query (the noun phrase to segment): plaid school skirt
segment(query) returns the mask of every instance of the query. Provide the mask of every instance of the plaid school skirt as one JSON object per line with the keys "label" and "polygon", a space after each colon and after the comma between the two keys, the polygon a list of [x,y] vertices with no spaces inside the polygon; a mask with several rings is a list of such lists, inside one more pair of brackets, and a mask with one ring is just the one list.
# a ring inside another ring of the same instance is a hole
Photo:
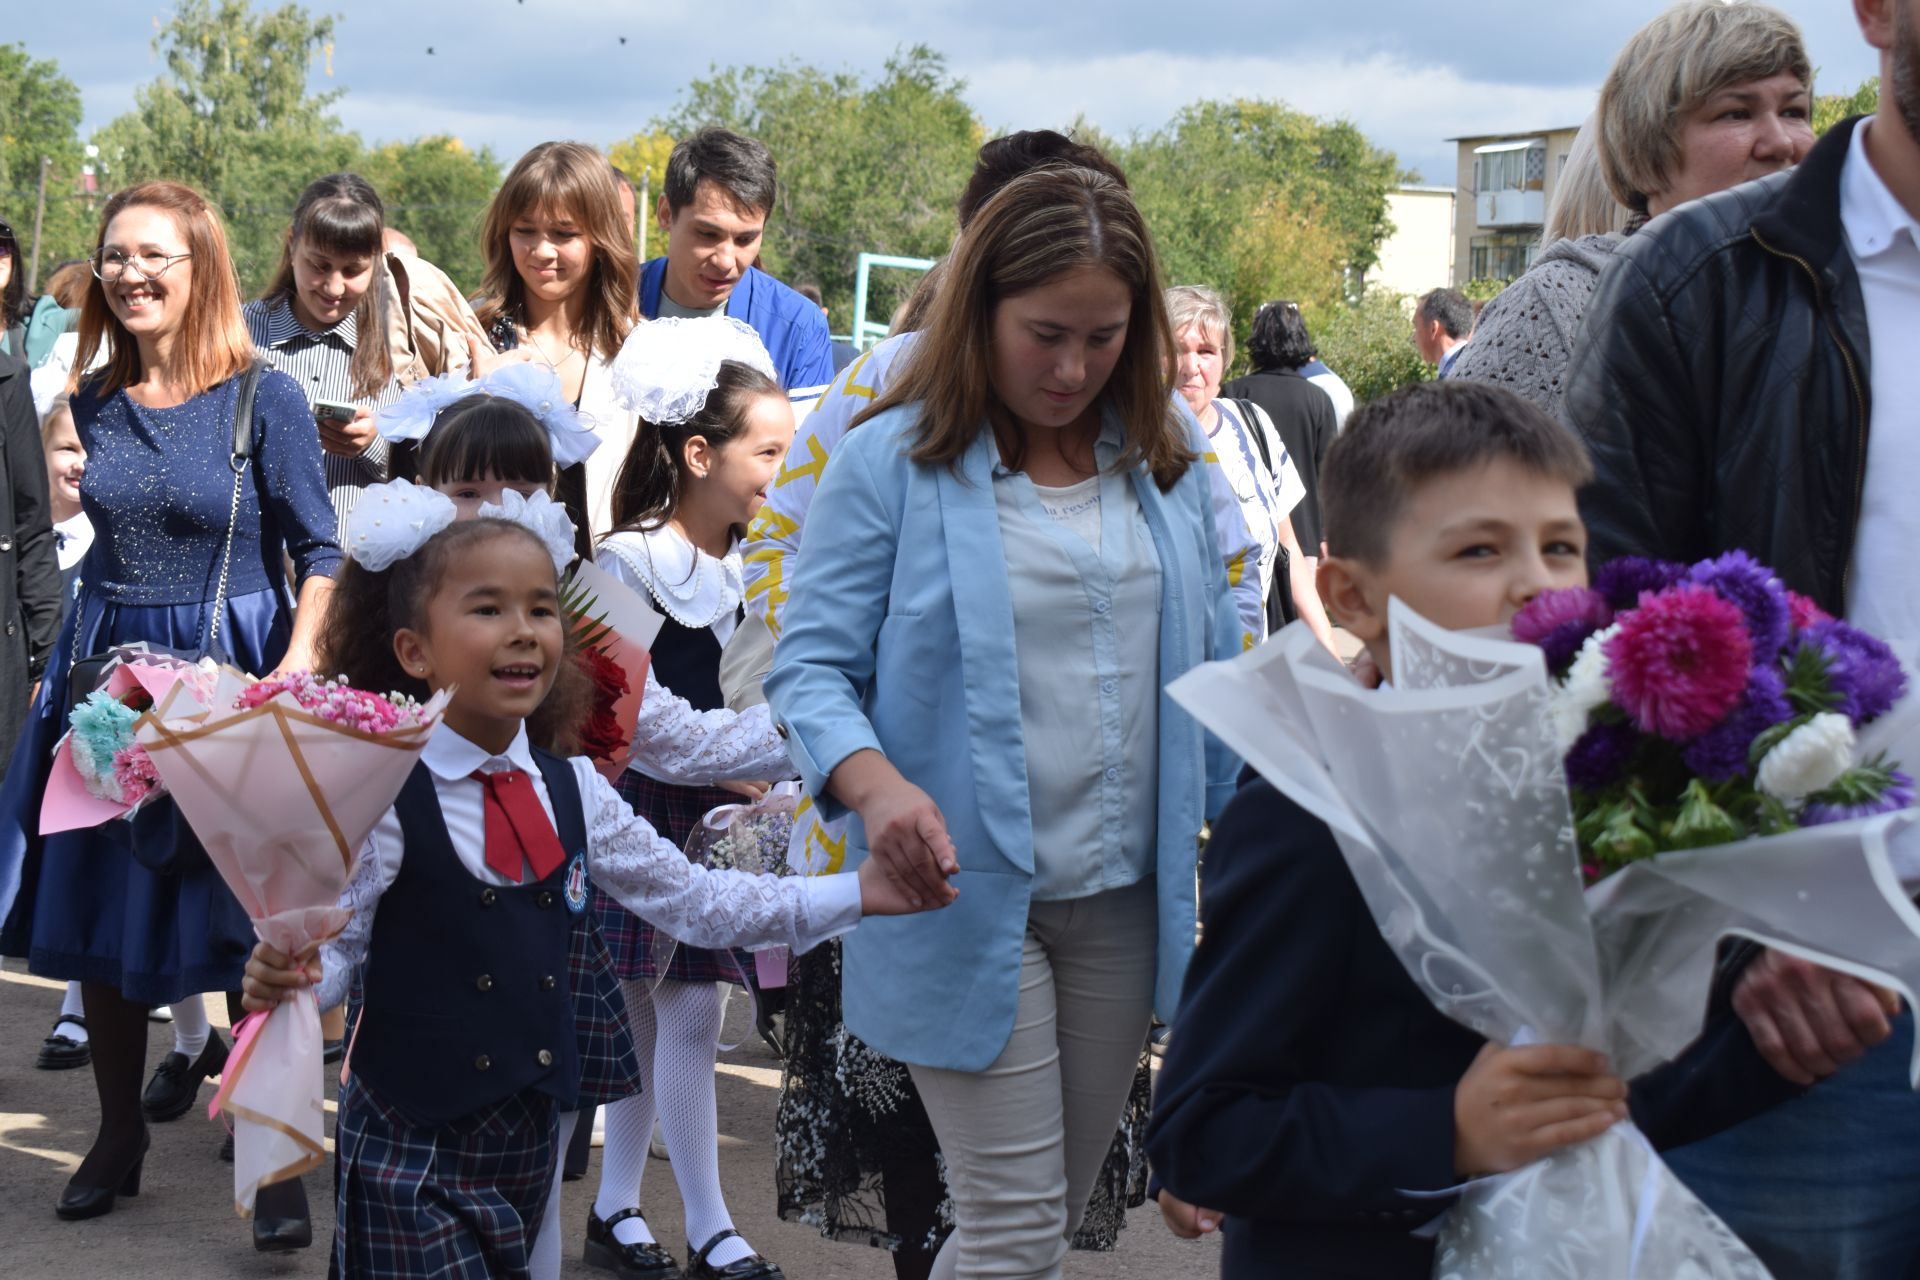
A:
{"label": "plaid school skirt", "polygon": [[611,956],[591,911],[574,918],[569,947],[569,970],[581,1072],[576,1109],[584,1111],[641,1093],[642,1081],[624,1000]]}
{"label": "plaid school skirt", "polygon": [[543,1213],[558,1153],[556,1111],[552,1098],[530,1090],[437,1129],[419,1128],[352,1077],[340,1093],[336,1138],[338,1177],[335,1236],[329,1275],[335,1280],[519,1280],[529,1276],[531,1246]]}
{"label": "plaid school skirt", "polygon": [[[612,957],[615,972],[622,980],[663,979],[684,982],[729,982],[743,986],[754,962],[746,950],[713,950],[674,944],[671,959],[663,972],[658,967],[655,953],[671,943],[648,923],[624,909],[615,899],[595,888],[590,891],[590,908]],[[742,796],[719,788],[682,786],[654,781],[629,768],[622,774],[617,788],[638,815],[646,819],[662,837],[683,848],[698,822],[714,808],[742,802]]]}

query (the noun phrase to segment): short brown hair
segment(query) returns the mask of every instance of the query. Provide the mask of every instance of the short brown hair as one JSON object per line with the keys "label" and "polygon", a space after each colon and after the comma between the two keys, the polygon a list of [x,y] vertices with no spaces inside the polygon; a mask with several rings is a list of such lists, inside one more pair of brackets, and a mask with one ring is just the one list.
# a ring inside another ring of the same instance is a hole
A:
{"label": "short brown hair", "polygon": [[1044,285],[1070,271],[1091,265],[1110,271],[1129,289],[1132,305],[1124,346],[1097,403],[1115,410],[1124,431],[1124,447],[1115,469],[1126,470],[1145,462],[1162,491],[1171,488],[1196,458],[1171,399],[1174,349],[1163,298],[1158,264],[1144,220],[1126,190],[1108,175],[1073,167],[1045,167],[1017,178],[984,204],[949,256],[944,279],[930,301],[922,337],[903,358],[901,369],[876,401],[853,420],[855,426],[896,405],[916,404],[919,412],[911,456],[917,462],[955,466],[987,422],[1008,426],[1006,412],[991,388],[992,319],[1000,302]]}
{"label": "short brown hair", "polygon": [[[103,208],[93,250],[97,260],[108,227],[123,210],[144,206],[164,211],[175,219],[191,256],[190,283],[179,336],[175,344],[177,374],[189,398],[238,375],[253,365],[255,350],[241,310],[239,289],[221,220],[209,201],[194,189],[168,180],[139,183],[113,196]],[[144,375],[138,345],[113,312],[100,279],[90,276],[81,308],[78,345],[68,389],[77,389],[84,378],[95,393],[105,397],[141,380]],[[103,370],[89,374],[103,346],[107,352]]]}
{"label": "short brown hair", "polygon": [[476,313],[483,326],[491,327],[502,315],[518,324],[525,321],[525,289],[514,264],[509,234],[515,221],[533,212],[564,210],[589,239],[592,258],[583,321],[592,345],[586,354],[612,360],[637,319],[637,259],[611,166],[594,148],[575,142],[547,142],[530,149],[514,166],[487,208],[481,235],[487,266]]}
{"label": "short brown hair", "polygon": [[1485,383],[1453,380],[1416,384],[1372,401],[1354,412],[1327,453],[1319,480],[1327,553],[1377,566],[1386,560],[1395,529],[1416,488],[1433,480],[1505,458],[1536,474],[1563,481],[1576,490],[1592,480],[1592,466],[1584,445],[1573,433],[1511,390]]}
{"label": "short brown hair", "polygon": [[1644,215],[1650,196],[1667,189],[1680,162],[1680,132],[1685,117],[1721,89],[1790,72],[1811,90],[1812,67],[1798,27],[1782,12],[1751,0],[1685,0],[1655,17],[1632,36],[1618,54],[1603,85],[1596,110],[1599,155],[1606,183],[1621,205]]}

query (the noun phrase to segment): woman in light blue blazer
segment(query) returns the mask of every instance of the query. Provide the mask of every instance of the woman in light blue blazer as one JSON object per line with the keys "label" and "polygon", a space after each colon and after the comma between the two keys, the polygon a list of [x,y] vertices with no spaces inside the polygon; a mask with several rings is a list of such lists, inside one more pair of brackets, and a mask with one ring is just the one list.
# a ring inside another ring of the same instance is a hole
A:
{"label": "woman in light blue blazer", "polygon": [[910,921],[869,921],[845,941],[844,1018],[854,1035],[909,1066],[941,1144],[958,1217],[933,1276],[1056,1276],[1114,1132],[1153,1011],[1170,1021],[1195,933],[1195,837],[1230,792],[1236,762],[1163,694],[1164,685],[1199,663],[1238,652],[1241,633],[1217,547],[1202,442],[1170,406],[1172,348],[1152,246],[1138,211],[1120,184],[1087,170],[1054,167],[1019,178],[981,209],[956,246],[928,324],[889,387],[833,453],[812,506],[767,694],[809,788],[829,817],[851,811],[849,861],[874,856],[917,892],[953,905]]}

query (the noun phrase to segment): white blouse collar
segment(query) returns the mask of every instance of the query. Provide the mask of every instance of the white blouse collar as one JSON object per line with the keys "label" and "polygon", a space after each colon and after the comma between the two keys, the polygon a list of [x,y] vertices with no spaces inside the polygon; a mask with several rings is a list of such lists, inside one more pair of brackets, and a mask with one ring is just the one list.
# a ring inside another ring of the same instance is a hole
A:
{"label": "white blouse collar", "polygon": [[695,547],[676,530],[664,525],[651,531],[614,533],[600,545],[613,553],[647,588],[662,611],[682,626],[695,629],[710,627],[739,608],[744,597],[744,579],[741,553],[737,540],[724,557],[713,556]]}

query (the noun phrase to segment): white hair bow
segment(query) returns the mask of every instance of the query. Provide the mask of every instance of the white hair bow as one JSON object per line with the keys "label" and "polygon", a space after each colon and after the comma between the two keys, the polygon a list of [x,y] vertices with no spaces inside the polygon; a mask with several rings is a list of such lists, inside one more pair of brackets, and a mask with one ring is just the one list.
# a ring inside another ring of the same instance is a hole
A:
{"label": "white hair bow", "polygon": [[418,551],[425,543],[454,522],[458,514],[453,500],[434,490],[402,480],[369,485],[358,498],[343,528],[344,551],[364,568],[379,573]]}
{"label": "white hair bow", "polygon": [[777,370],[755,330],[735,317],[720,314],[698,318],[665,318],[642,322],[633,329],[611,364],[611,381],[618,399],[644,421],[655,424],[678,424],[690,420],[702,410],[717,381],[722,362],[730,360],[746,364],[778,382]]}
{"label": "white hair bow", "polygon": [[557,373],[544,366],[525,362],[506,364],[477,379],[468,380],[462,371],[451,372],[415,383],[398,400],[376,413],[375,426],[381,436],[391,441],[421,441],[428,435],[438,416],[451,404],[470,395],[484,394],[512,401],[525,408],[547,429],[556,466],[567,467],[583,461],[600,445],[600,439],[567,397]]}
{"label": "white hair bow", "polygon": [[477,513],[479,517],[500,519],[521,525],[534,533],[553,559],[557,573],[563,573],[574,558],[576,529],[563,504],[553,501],[545,492],[536,492],[530,498],[510,488],[501,490],[498,503],[483,504]]}

